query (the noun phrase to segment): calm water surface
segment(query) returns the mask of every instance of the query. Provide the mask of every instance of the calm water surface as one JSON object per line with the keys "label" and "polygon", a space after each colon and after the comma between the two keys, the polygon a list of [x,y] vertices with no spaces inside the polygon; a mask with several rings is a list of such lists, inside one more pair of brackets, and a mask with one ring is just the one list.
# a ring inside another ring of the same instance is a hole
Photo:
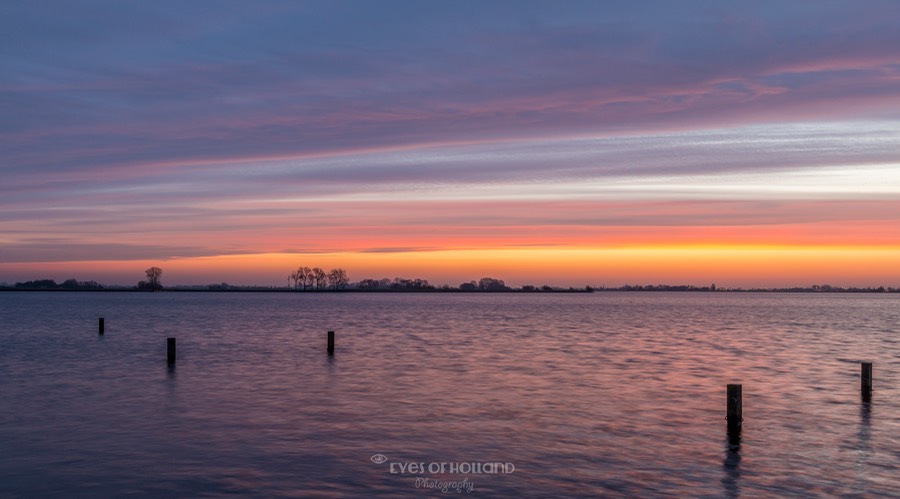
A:
{"label": "calm water surface", "polygon": [[[604,293],[586,295],[154,293],[0,293],[0,497],[214,496],[299,497],[393,496],[648,497],[716,497],[897,495],[900,490],[900,304],[899,295]],[[745,420],[740,448],[729,447],[725,437],[725,384],[743,383]],[[859,361],[875,362],[875,395],[868,405],[859,399]],[[509,473],[451,472],[450,465],[491,462],[510,463]],[[165,362],[166,336],[177,337],[178,361],[172,369]],[[424,488],[422,477],[438,482],[466,482],[459,490]],[[325,354],[325,331],[337,332],[337,353],[331,358]],[[106,335],[96,334],[99,316],[106,318]],[[426,470],[404,468],[407,463],[422,463]],[[388,460],[379,464],[369,459],[377,453]]]}

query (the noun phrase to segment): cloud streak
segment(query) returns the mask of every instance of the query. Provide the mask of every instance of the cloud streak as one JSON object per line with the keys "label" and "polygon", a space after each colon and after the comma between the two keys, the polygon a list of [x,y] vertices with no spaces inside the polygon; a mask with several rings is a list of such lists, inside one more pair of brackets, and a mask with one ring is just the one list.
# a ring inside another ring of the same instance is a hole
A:
{"label": "cloud streak", "polygon": [[[871,3],[869,10],[841,2],[808,10],[785,7],[725,13],[699,6],[674,14],[680,23],[593,4],[555,13],[541,5],[523,4],[525,20],[502,17],[479,19],[481,8],[453,10],[463,27],[451,28],[434,7],[411,5],[298,6],[269,4],[252,13],[235,4],[212,12],[194,5],[112,6],[106,3],[73,17],[51,16],[24,2],[5,7],[6,40],[0,94],[6,111],[0,122],[6,156],[19,165],[52,170],[96,165],[260,156],[451,141],[650,129],[681,129],[765,121],[856,117],[883,112],[885,103],[897,100],[900,36],[890,22],[900,11],[894,3]],[[821,23],[829,29],[798,29],[796,21]],[[360,25],[362,15],[384,20],[385,26]],[[403,19],[389,19],[389,12],[403,8]],[[318,22],[333,23],[333,32],[324,32]]]}

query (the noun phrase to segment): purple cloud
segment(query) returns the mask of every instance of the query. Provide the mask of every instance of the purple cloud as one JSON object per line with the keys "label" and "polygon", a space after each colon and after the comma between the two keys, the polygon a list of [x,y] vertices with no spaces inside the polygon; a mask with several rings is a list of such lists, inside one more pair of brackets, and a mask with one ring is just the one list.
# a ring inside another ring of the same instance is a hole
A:
{"label": "purple cloud", "polygon": [[4,52],[0,64],[2,151],[17,166],[49,171],[100,165],[260,156],[464,140],[487,137],[506,138],[623,130],[695,128],[711,124],[796,120],[828,114],[838,118],[872,112],[897,99],[896,71],[900,36],[891,21],[900,13],[900,6],[887,2],[790,5],[775,4],[747,10],[702,2],[673,9],[664,2],[641,14],[620,5],[587,3],[556,10],[540,4],[521,4],[510,14],[504,4],[443,6],[402,3],[345,5],[272,3],[250,9],[245,4],[225,2],[211,6],[90,2],[72,13],[64,2],[58,11],[17,2],[3,6]]}

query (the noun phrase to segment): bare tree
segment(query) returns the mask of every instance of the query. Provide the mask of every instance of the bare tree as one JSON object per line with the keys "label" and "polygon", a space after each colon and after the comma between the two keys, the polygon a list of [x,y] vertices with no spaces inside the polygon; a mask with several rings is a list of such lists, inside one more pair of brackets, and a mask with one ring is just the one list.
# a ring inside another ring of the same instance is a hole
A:
{"label": "bare tree", "polygon": [[297,275],[301,285],[303,286],[303,291],[306,291],[307,287],[312,285],[312,270],[308,267],[301,267],[297,269]]}
{"label": "bare tree", "polygon": [[[308,267],[301,266],[296,269],[296,271],[290,274],[289,279],[293,281],[294,290],[302,287],[302,290],[306,290],[314,285],[325,287],[325,277],[317,277],[315,270],[322,270],[318,269],[311,269]],[[321,282],[317,281],[318,278]]]}
{"label": "bare tree", "polygon": [[314,283],[315,277],[313,270],[308,267],[300,267],[298,271],[304,292],[308,287],[312,287]]}
{"label": "bare tree", "polygon": [[341,268],[333,269],[329,271],[327,279],[333,290],[337,290],[342,289],[349,283],[349,279],[345,270]]}
{"label": "bare tree", "polygon": [[143,289],[148,289],[154,291],[162,289],[162,286],[160,281],[163,270],[158,267],[151,267],[145,271],[147,279],[146,281],[140,281],[138,284],[138,288]]}
{"label": "bare tree", "polygon": [[315,284],[316,291],[320,291],[326,286],[327,282],[327,276],[325,272],[320,268],[317,267],[312,269],[313,277]]}

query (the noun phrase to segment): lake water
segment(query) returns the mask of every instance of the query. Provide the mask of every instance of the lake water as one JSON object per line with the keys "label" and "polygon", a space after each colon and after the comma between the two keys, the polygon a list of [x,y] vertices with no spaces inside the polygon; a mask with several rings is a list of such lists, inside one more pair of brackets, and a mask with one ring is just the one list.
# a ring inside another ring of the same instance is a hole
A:
{"label": "lake water", "polygon": [[[672,293],[518,294],[6,293],[0,293],[0,497],[214,496],[331,497],[517,496],[522,497],[713,497],[897,495],[900,484],[900,295]],[[729,446],[725,433],[725,384],[743,383],[744,423],[740,447]],[[859,361],[874,361],[875,392],[870,404],[859,400]],[[166,364],[166,339],[177,336],[176,367]],[[325,353],[326,330],[336,330],[336,355]],[[106,335],[97,335],[97,318],[105,317]]]}

